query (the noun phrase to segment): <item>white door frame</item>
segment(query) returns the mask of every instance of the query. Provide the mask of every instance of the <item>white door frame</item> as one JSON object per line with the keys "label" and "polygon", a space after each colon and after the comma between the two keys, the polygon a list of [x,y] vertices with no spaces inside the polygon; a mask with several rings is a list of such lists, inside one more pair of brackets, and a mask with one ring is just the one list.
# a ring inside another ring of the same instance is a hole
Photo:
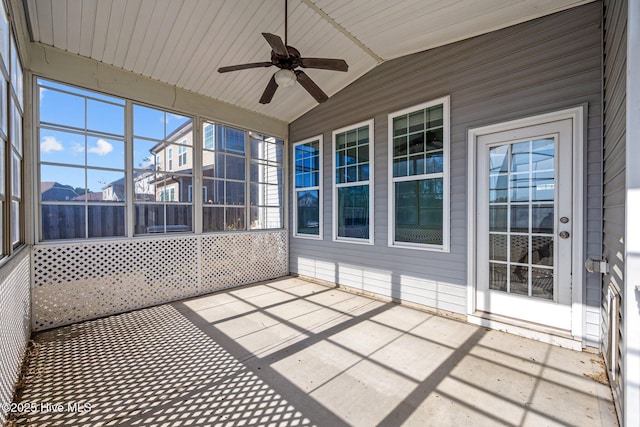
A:
{"label": "white door frame", "polygon": [[[476,316],[477,268],[476,238],[477,228],[477,196],[476,192],[477,154],[477,141],[479,136],[566,119],[571,119],[573,124],[573,196],[572,205],[573,217],[571,234],[573,238],[572,243],[573,258],[572,265],[572,306],[571,333],[572,339],[580,342],[580,347],[584,347],[584,320],[585,316],[583,268],[584,252],[584,230],[583,225],[584,219],[584,167],[583,163],[584,155],[583,144],[585,133],[585,126],[586,104],[578,107],[471,129],[468,132],[468,192],[467,204],[468,208],[467,277],[467,320],[472,323],[482,324],[488,326],[493,326],[495,322],[485,321],[480,317]],[[558,341],[548,337],[546,338],[526,331],[527,326],[519,325],[509,325],[503,323],[500,328],[515,333],[558,343]],[[543,335],[550,331],[541,329]]]}

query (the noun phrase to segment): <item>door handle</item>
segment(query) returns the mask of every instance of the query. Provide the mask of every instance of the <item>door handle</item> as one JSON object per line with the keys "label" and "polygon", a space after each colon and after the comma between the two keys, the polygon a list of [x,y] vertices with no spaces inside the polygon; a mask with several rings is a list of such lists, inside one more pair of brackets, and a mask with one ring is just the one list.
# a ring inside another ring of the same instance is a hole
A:
{"label": "door handle", "polygon": [[565,239],[569,238],[570,234],[570,233],[566,231],[562,231],[559,233],[559,237],[563,239]]}

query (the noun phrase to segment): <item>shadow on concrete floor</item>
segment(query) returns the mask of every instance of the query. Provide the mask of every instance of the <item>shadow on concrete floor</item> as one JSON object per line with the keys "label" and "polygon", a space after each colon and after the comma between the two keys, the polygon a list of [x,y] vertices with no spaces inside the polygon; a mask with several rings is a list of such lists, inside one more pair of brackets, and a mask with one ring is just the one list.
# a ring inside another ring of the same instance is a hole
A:
{"label": "shadow on concrete floor", "polygon": [[285,278],[43,332],[35,336],[36,350],[32,355],[21,401],[26,412],[14,418],[16,425],[43,426],[293,426],[506,425],[617,426],[609,386],[592,380],[603,372],[598,356],[556,347],[331,288],[293,278]]}

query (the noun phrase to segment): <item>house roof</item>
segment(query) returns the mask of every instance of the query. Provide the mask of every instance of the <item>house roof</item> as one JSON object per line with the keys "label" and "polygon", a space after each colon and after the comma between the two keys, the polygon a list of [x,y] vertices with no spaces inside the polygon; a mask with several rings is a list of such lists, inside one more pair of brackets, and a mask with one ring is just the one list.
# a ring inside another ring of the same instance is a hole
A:
{"label": "house roof", "polygon": [[[284,36],[284,0],[221,0],[199,1],[188,0],[154,1],[126,0],[25,0],[32,40],[111,65],[246,109],[288,122],[292,121],[318,104],[300,85],[278,89],[271,103],[263,106],[258,101],[276,67],[262,68],[220,74],[215,70],[223,66],[270,60],[270,47],[260,33],[266,32]],[[349,65],[348,73],[306,68],[307,73],[330,97],[384,61],[454,42],[583,4],[593,0],[395,0],[288,0],[288,44],[297,48],[304,57],[335,57],[345,59]]]}

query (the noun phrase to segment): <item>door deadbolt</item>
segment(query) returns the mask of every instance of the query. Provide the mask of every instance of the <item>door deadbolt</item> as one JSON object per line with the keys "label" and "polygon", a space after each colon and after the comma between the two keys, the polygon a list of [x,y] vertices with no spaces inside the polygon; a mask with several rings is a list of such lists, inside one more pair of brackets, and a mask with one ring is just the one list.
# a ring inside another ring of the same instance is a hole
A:
{"label": "door deadbolt", "polygon": [[559,233],[559,237],[563,239],[565,239],[569,238],[570,234],[570,233],[566,231],[562,231]]}
{"label": "door deadbolt", "polygon": [[560,220],[561,223],[565,224],[569,222],[569,221],[568,217],[561,217]]}

